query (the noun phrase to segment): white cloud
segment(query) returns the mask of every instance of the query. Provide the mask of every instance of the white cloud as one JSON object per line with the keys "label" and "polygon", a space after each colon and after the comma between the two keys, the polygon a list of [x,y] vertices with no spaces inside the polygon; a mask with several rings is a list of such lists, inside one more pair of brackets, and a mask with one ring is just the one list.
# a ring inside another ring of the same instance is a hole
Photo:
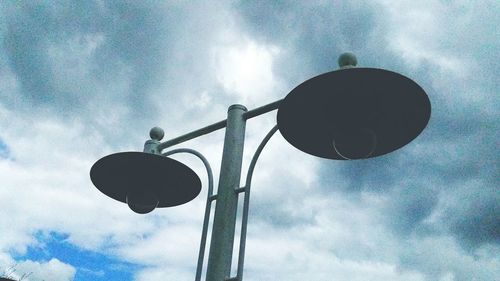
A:
{"label": "white cloud", "polygon": [[244,104],[250,101],[265,100],[265,96],[272,96],[272,91],[275,87],[276,79],[273,73],[273,58],[279,54],[279,49],[274,46],[270,46],[260,45],[242,36],[237,36],[234,41],[224,46],[216,46],[213,51],[214,55],[215,67],[214,71],[217,73],[217,78],[228,94],[237,94]]}
{"label": "white cloud", "polygon": [[62,262],[55,258],[54,258],[46,262],[41,262],[33,261],[29,260],[18,263],[14,266],[15,272],[9,277],[18,278],[23,278],[20,280],[33,281],[39,281],[44,280],[49,281],[73,281],[76,271],[74,267],[68,264]]}

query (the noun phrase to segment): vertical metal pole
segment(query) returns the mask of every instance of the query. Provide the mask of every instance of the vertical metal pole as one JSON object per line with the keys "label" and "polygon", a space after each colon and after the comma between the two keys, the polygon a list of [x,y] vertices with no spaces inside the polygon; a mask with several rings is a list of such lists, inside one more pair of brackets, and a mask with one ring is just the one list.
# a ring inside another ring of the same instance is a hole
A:
{"label": "vertical metal pole", "polygon": [[240,182],[246,122],[243,115],[247,110],[244,106],[235,104],[229,107],[221,167],[214,219],[209,256],[206,281],[223,281],[230,277],[236,220],[238,195],[235,189],[239,188]]}

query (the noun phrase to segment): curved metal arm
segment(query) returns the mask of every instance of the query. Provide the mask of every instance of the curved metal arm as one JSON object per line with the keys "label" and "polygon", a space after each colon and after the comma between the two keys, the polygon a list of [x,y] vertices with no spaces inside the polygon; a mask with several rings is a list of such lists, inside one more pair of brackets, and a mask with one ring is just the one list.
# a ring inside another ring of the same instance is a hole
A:
{"label": "curved metal arm", "polygon": [[168,156],[177,153],[189,153],[194,155],[198,157],[202,161],[206,168],[208,176],[208,186],[207,199],[204,218],[199,253],[196,274],[195,281],[201,281],[201,276],[205,251],[209,221],[211,204],[213,198],[213,175],[211,167],[209,163],[205,157],[199,152],[195,150],[186,148],[178,148],[161,154],[164,156]]}
{"label": "curved metal arm", "polygon": [[244,262],[246,241],[247,227],[249,208],[250,193],[251,183],[253,172],[257,161],[263,149],[267,143],[274,134],[278,129],[278,125],[275,125],[268,133],[262,141],[258,147],[250,163],[246,179],[244,190],[245,190],[242,220],[241,233],[239,251],[237,273],[236,280],[242,281]]}

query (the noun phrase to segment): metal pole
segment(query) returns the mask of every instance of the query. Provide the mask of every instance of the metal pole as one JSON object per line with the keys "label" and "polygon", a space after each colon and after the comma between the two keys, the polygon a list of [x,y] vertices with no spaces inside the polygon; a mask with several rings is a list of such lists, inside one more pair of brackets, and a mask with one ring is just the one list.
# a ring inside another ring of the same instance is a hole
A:
{"label": "metal pole", "polygon": [[221,167],[214,219],[208,263],[206,281],[224,281],[230,277],[236,220],[238,195],[235,189],[239,188],[240,182],[246,121],[243,115],[247,110],[244,106],[235,104],[229,107]]}

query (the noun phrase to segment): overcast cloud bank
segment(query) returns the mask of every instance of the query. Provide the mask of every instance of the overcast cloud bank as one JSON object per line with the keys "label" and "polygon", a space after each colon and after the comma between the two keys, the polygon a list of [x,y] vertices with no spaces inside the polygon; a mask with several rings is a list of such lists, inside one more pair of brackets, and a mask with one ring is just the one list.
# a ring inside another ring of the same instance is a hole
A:
{"label": "overcast cloud bank", "polygon": [[[88,172],[92,164],[103,155],[120,151],[141,150],[150,127],[163,126],[167,139],[222,119],[229,104],[243,103],[250,109],[281,98],[298,84],[311,77],[336,68],[336,56],[347,50],[357,54],[360,67],[375,67],[397,71],[417,81],[429,94],[433,112],[428,126],[414,142],[392,154],[363,161],[329,161],[309,156],[288,145],[278,133],[264,150],[256,170],[253,184],[245,280],[499,280],[500,204],[498,156],[499,118],[498,98],[500,65],[497,1],[428,1],[422,4],[409,1],[378,1],[323,2],[209,1],[203,3],[94,1],[57,3],[5,2],[0,3],[0,166],[0,270],[18,262],[20,271],[33,272],[29,280],[70,280],[88,268],[77,263],[69,264],[59,255],[46,260],[29,260],[28,248],[42,248],[53,233],[63,234],[59,241],[138,265],[133,280],[193,280],[206,190],[190,204],[141,216],[99,193],[90,182]],[[275,121],[275,114],[249,120],[245,153],[245,168],[259,142]],[[181,145],[200,150],[209,159],[218,175],[223,135],[222,131]],[[204,167],[190,156],[175,156],[195,169],[205,183]],[[110,272],[100,272],[104,281],[113,278]]]}

